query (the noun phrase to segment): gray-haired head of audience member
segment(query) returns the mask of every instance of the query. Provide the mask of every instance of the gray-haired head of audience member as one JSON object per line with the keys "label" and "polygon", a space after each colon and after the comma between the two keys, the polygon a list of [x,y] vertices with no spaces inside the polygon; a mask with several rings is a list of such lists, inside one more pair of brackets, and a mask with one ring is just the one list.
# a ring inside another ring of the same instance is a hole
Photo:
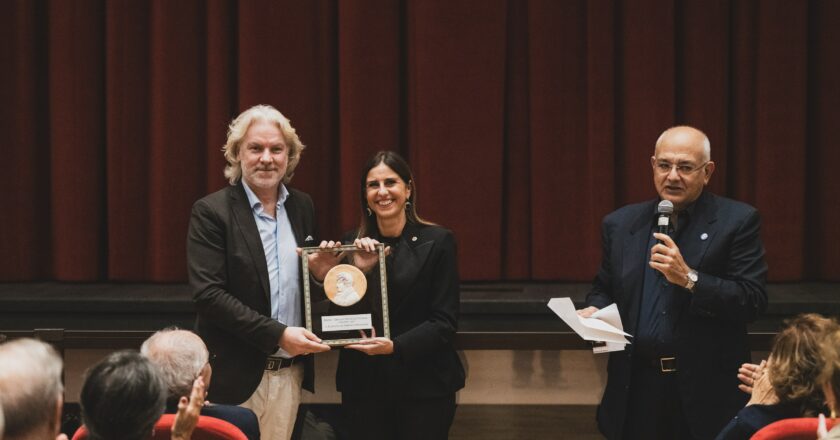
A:
{"label": "gray-haired head of audience member", "polygon": [[148,359],[135,351],[122,351],[111,354],[87,371],[80,397],[83,421],[89,432],[89,439],[94,440],[137,440],[146,439],[151,435],[154,425],[163,413],[165,406],[165,386],[157,367]]}
{"label": "gray-haired head of audience member", "polygon": [[194,380],[200,376],[204,379],[205,387],[209,388],[212,372],[209,362],[209,353],[202,339],[193,332],[175,328],[170,328],[156,332],[142,344],[141,353],[152,361],[159,369],[167,388],[169,404],[176,404],[178,399],[182,396],[190,396]]}
{"label": "gray-haired head of audience member", "polygon": [[33,339],[26,338],[0,344],[0,396],[2,403],[5,425],[5,431],[0,431],[0,435],[7,440],[25,439],[55,439],[59,432],[63,400],[62,370],[63,364],[58,354],[49,344]]}

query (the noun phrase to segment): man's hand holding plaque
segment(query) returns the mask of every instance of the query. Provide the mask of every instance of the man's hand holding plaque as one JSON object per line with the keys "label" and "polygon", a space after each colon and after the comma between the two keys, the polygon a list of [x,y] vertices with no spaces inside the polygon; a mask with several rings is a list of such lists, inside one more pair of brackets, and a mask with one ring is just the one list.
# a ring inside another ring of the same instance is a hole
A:
{"label": "man's hand holding plaque", "polygon": [[[312,275],[317,281],[321,282],[325,279],[326,275],[330,269],[340,263],[345,256],[343,252],[336,250],[342,246],[341,241],[322,241],[318,247],[323,252],[314,252],[308,253],[308,262],[309,270]],[[297,252],[299,256],[303,256],[303,248],[296,248]],[[304,279],[308,277],[304,271],[304,273]]]}

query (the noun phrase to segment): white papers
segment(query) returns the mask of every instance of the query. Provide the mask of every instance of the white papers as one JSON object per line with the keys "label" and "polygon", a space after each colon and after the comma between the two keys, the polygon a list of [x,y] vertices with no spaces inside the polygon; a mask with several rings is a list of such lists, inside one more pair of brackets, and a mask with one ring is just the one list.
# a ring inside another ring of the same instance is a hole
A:
{"label": "white papers", "polygon": [[613,304],[594,313],[588,318],[583,318],[577,315],[574,305],[570,298],[552,298],[547,306],[556,314],[574,331],[585,340],[606,343],[606,345],[594,347],[593,352],[598,353],[623,350],[626,344],[630,343],[626,337],[631,335],[624,332],[617,306]]}
{"label": "white papers", "polygon": [[334,331],[363,330],[373,328],[372,323],[371,314],[357,314],[355,315],[322,316],[322,328],[323,332]]}

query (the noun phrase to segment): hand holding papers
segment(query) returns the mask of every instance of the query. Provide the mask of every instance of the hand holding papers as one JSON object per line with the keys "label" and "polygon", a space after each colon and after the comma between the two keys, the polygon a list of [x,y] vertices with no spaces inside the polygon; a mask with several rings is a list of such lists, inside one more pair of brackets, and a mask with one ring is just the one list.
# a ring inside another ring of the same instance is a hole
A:
{"label": "hand holding papers", "polygon": [[605,342],[606,346],[594,347],[593,352],[598,353],[623,350],[626,344],[630,343],[626,336],[632,336],[624,332],[617,306],[613,304],[597,311],[588,318],[582,318],[576,313],[575,306],[569,297],[564,298],[552,298],[547,306],[556,314],[574,331],[585,340],[597,342]]}

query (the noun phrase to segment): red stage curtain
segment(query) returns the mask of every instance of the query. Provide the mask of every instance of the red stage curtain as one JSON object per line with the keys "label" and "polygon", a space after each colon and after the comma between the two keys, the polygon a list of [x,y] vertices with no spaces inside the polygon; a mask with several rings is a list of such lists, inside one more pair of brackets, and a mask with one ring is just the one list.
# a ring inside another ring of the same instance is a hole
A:
{"label": "red stage curtain", "polygon": [[19,0],[6,3],[0,18],[0,128],[5,169],[0,175],[0,280],[123,281],[179,282],[185,280],[185,233],[192,202],[224,186],[222,151],[228,121],[242,110],[258,103],[273,104],[291,119],[307,147],[292,185],[314,196],[322,237],[335,238],[358,222],[360,166],[378,149],[398,149],[415,169],[420,215],[453,229],[458,237],[462,277],[466,280],[590,280],[600,260],[600,219],[617,206],[654,197],[649,160],[658,133],[675,124],[692,124],[708,132],[717,169],[710,190],[754,204],[761,212],[772,281],[840,281],[840,207],[835,169],[840,162],[840,81],[840,3],[828,1],[742,0],[737,1],[479,0],[378,0],[250,1]]}

